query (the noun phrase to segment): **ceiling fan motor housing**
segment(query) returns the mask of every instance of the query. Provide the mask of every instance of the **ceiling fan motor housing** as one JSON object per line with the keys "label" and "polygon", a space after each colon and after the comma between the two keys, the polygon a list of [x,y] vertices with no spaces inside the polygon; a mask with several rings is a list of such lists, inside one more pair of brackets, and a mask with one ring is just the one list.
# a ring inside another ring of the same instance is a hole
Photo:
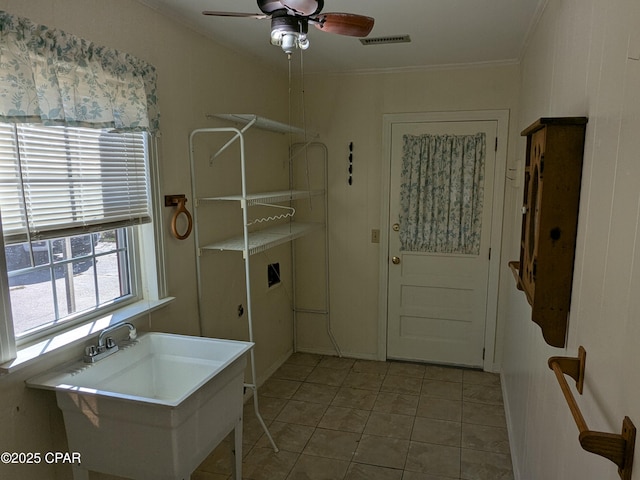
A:
{"label": "ceiling fan motor housing", "polygon": [[322,9],[324,5],[324,0],[257,0],[258,6],[263,13],[270,14],[280,9],[285,9],[296,15],[307,16],[319,13]]}
{"label": "ceiling fan motor housing", "polygon": [[276,32],[302,34],[308,34],[308,22],[306,18],[297,17],[285,14],[279,15],[277,11],[271,18],[271,25],[272,33]]}

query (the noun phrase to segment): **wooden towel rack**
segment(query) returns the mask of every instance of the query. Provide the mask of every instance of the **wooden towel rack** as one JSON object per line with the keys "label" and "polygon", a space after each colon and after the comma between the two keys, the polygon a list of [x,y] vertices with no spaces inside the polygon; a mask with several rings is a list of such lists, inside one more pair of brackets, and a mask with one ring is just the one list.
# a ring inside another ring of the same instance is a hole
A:
{"label": "wooden towel rack", "polygon": [[586,353],[585,349],[580,345],[578,357],[550,357],[547,364],[554,372],[559,383],[560,387],[579,430],[579,442],[584,450],[607,458],[617,465],[619,475],[622,480],[631,480],[635,442],[636,428],[628,416],[624,417],[621,434],[616,434],[593,431],[589,429],[566,380],[565,374],[576,380],[576,388],[581,395],[583,390]]}

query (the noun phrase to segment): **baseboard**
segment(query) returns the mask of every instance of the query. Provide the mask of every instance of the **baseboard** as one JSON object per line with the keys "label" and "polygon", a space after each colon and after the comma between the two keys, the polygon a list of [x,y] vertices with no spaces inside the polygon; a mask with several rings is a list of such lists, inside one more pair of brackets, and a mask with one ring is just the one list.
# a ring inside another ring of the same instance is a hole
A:
{"label": "baseboard", "polygon": [[[331,348],[326,349],[322,348],[313,348],[299,347],[297,350],[298,353],[304,353],[320,355],[329,356],[338,356],[336,351]],[[371,360],[378,361],[377,354],[365,354],[361,353],[349,352],[342,351],[342,357],[365,360]]]}
{"label": "baseboard", "polygon": [[514,477],[514,480],[522,480],[518,469],[519,462],[517,460],[517,451],[514,442],[515,435],[511,420],[511,412],[505,383],[504,374],[500,371],[500,381],[502,393],[504,409],[509,442],[509,446],[511,455],[512,468]]}

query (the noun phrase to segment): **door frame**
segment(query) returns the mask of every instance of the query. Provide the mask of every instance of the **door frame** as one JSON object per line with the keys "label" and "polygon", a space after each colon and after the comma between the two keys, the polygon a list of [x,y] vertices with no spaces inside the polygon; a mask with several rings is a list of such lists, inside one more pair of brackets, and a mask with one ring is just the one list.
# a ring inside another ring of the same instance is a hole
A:
{"label": "door frame", "polygon": [[383,114],[383,156],[381,166],[381,182],[380,261],[379,307],[378,332],[378,360],[387,360],[388,287],[389,269],[389,252],[390,206],[391,130],[393,124],[404,123],[437,122],[496,121],[498,143],[496,153],[496,162],[494,176],[494,190],[492,220],[492,229],[490,241],[491,255],[490,261],[484,341],[484,351],[483,370],[488,371],[498,371],[494,361],[495,357],[498,304],[504,198],[505,194],[508,139],[509,109],[499,110],[452,111]]}

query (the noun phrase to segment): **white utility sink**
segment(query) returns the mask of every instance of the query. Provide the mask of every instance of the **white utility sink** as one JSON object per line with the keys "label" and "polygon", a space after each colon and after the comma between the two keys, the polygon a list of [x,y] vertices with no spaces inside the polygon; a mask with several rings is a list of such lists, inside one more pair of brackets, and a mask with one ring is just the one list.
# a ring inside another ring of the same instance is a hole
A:
{"label": "white utility sink", "polygon": [[63,411],[69,451],[80,453],[81,465],[74,465],[74,479],[86,479],[90,470],[137,479],[155,479],[178,480],[186,479],[229,432],[235,431],[236,478],[241,480],[243,383],[246,356],[254,343],[159,333],[144,333],[129,345],[121,345],[119,351],[93,364],[80,361],[63,366],[27,381],[28,387],[55,390],[59,408]]}

